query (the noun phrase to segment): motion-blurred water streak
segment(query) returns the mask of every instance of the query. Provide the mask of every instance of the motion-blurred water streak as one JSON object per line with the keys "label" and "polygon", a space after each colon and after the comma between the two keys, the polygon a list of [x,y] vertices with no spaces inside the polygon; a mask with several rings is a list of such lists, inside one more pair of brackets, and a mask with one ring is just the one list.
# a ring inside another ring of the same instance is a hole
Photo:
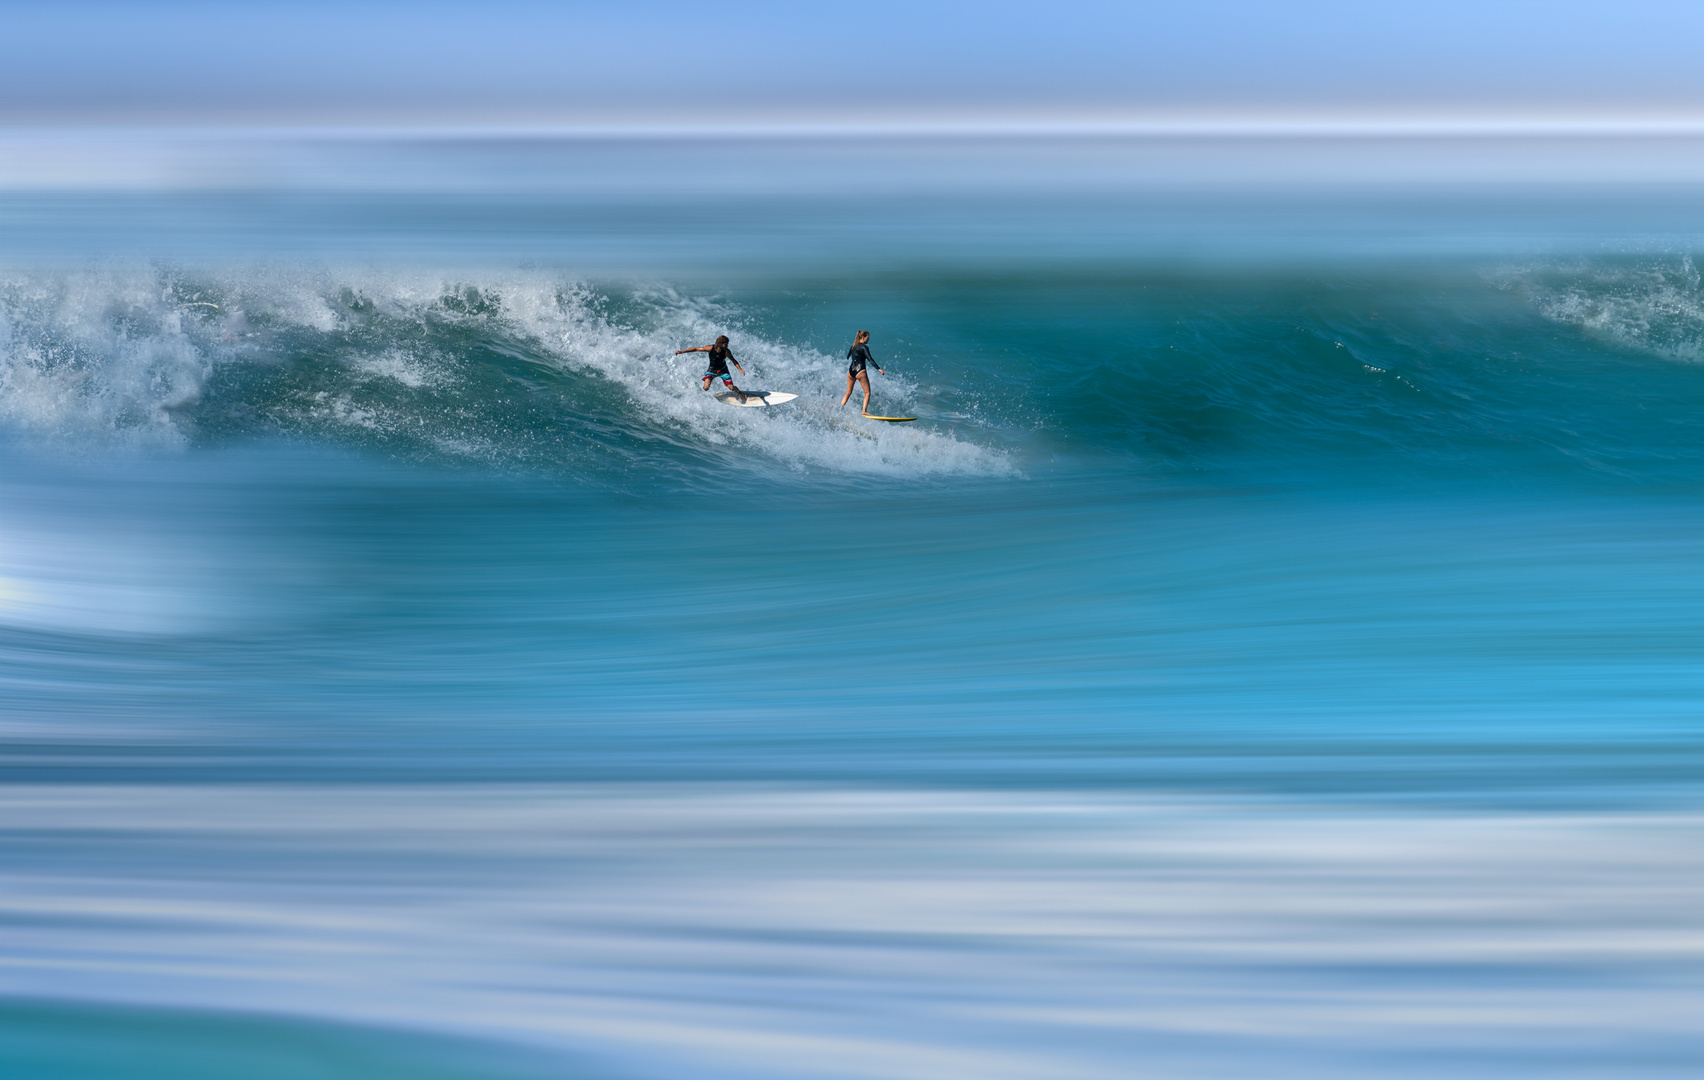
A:
{"label": "motion-blurred water streak", "polygon": [[1496,1065],[1498,1076],[1683,1076],[1697,1056],[1704,874],[1697,813],[1419,812],[1259,799],[711,784],[557,786],[24,786],[5,793],[3,987],[11,994],[318,1016],[570,1048],[648,1075],[819,1077],[1111,1077],[1184,1067],[1192,1075],[1238,1077],[1259,1059],[1263,1076],[1429,1076]]}
{"label": "motion-blurred water streak", "polygon": [[[473,142],[278,154],[269,184],[0,186],[0,1072],[10,1079],[713,1077],[1688,1077],[1700,1059],[1700,648],[1704,638],[1704,305],[1693,189],[1501,180],[1423,187],[1365,175],[1295,176],[1223,184],[1127,183],[1131,148],[987,141],[969,149],[770,143],[691,184],[650,176],[674,146],[611,142],[567,179],[585,143]],[[776,409],[730,409],[702,391],[699,345],[729,335],[746,388],[799,394]],[[920,419],[886,426],[839,405],[856,330],[873,331],[875,407]],[[1004,153],[1019,164],[966,187],[965,172]],[[1219,167],[1276,160],[1225,141]],[[1103,172],[1066,176],[1104,150]]]}

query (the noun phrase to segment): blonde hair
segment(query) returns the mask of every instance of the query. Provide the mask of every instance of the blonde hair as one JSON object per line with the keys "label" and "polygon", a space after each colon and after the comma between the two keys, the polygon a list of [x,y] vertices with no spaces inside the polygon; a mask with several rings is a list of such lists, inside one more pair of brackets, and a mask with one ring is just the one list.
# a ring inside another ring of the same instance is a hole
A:
{"label": "blonde hair", "polygon": [[855,343],[863,342],[869,338],[869,331],[865,330],[859,330],[855,338]]}

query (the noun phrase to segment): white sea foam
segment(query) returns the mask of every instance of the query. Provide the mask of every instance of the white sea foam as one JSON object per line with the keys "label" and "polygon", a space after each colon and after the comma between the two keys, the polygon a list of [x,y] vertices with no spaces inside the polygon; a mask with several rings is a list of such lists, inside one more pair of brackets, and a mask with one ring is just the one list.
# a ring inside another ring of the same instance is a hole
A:
{"label": "white sea foam", "polygon": [[197,399],[212,360],[187,326],[183,307],[161,293],[159,277],[150,271],[109,270],[57,275],[11,273],[0,278],[0,418],[15,428],[77,440],[91,436],[120,437],[143,444],[177,444],[183,437],[171,413]]}
{"label": "white sea foam", "polygon": [[1561,265],[1533,266],[1500,272],[1494,278],[1506,287],[1517,287],[1528,294],[1538,311],[1547,317],[1604,336],[1622,345],[1634,347],[1671,359],[1693,362],[1704,360],[1704,283],[1690,255],[1627,261],[1577,261]]}
{"label": "white sea foam", "polygon": [[445,380],[447,374],[442,367],[434,366],[423,358],[402,349],[390,349],[378,355],[357,360],[351,365],[356,371],[375,378],[389,379],[409,388],[416,389],[437,385]]}

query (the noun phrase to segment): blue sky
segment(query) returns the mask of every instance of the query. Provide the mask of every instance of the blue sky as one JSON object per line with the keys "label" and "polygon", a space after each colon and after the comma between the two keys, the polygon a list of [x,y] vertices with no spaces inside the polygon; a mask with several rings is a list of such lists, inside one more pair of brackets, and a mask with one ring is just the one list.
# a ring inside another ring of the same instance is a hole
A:
{"label": "blue sky", "polygon": [[1704,119],[1704,79],[1697,74],[1704,4],[1487,0],[1146,3],[872,2],[838,5],[757,2],[499,3],[287,2],[247,6],[190,2],[62,2],[0,2],[0,124],[127,123],[370,125],[569,125],[1126,124],[1695,123]]}

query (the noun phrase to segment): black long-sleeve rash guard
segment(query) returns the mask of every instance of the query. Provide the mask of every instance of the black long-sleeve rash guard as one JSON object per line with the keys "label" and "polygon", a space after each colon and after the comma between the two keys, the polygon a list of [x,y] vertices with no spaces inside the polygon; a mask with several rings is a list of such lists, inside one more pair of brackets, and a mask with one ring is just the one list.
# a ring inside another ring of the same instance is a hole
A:
{"label": "black long-sleeve rash guard", "polygon": [[856,374],[864,370],[867,363],[879,367],[870,353],[866,345],[860,343],[852,345],[847,355],[850,361],[849,368],[849,374]]}

